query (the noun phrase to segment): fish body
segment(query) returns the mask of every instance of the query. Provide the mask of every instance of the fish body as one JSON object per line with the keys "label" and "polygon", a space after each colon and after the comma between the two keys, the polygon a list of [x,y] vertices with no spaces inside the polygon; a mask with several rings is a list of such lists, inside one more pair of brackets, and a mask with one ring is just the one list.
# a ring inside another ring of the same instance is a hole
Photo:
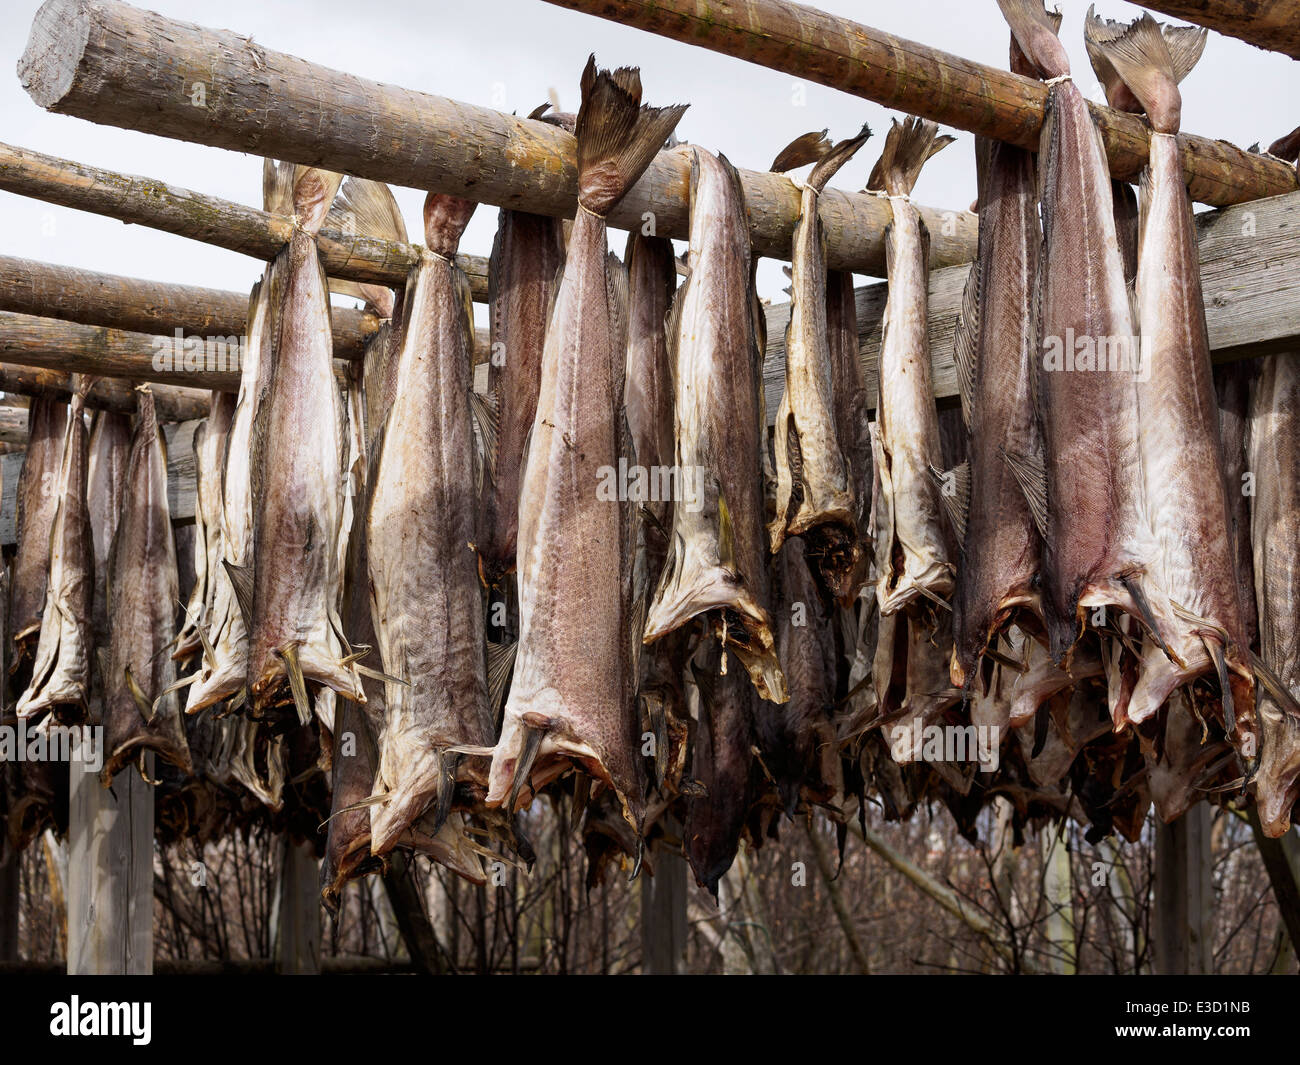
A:
{"label": "fish body", "polygon": [[95,585],[93,594],[94,628],[94,647],[106,647],[109,633],[107,585],[109,553],[122,511],[131,446],[131,423],[129,415],[117,412],[97,411],[92,424],[88,448],[87,479],[87,503],[93,540]]}

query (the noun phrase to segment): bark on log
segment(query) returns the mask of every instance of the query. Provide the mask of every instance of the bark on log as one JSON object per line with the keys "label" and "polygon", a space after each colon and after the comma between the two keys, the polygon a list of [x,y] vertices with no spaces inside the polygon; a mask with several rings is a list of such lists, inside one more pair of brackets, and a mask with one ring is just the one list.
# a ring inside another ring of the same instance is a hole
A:
{"label": "bark on log", "polygon": [[[68,399],[71,393],[67,374],[52,370],[0,364],[0,391],[24,397],[52,394]],[[205,418],[209,409],[209,392],[195,388],[155,384],[153,389],[159,422],[177,422]],[[105,378],[96,384],[87,399],[87,408],[112,410],[124,413],[134,413],[136,406],[132,384],[116,378]]]}
{"label": "bark on log", "polygon": [[[241,35],[195,26],[111,0],[48,0],[37,14],[18,72],[26,89],[40,107],[106,124],[234,150],[322,166],[381,181],[462,196],[482,203],[568,218],[576,212],[576,143],[572,135],[550,124],[360,78],[270,50]],[[830,267],[884,276],[883,231],[892,218],[887,202],[872,195],[828,190],[820,197]],[[689,154],[677,149],[660,153],[608,220],[617,228],[640,228],[649,214],[659,235],[684,239],[688,234]],[[759,255],[788,259],[801,196],[792,182],[782,175],[742,171],[754,248]],[[931,232],[931,265],[966,263],[975,255],[976,221],[972,214],[921,209]]]}
{"label": "bark on log", "polygon": [[[266,262],[287,242],[293,224],[289,218],[148,178],[102,169],[0,143],[0,190],[152,228],[240,253]],[[419,245],[396,243],[350,234],[327,227],[317,237],[327,275],[337,278],[395,286],[403,284],[419,253]],[[479,256],[459,255],[456,261],[469,277],[474,300],[485,303],[487,297],[487,259]]]}
{"label": "bark on log", "polygon": [[[138,332],[163,333],[178,330],[185,335],[206,338],[242,335],[246,331],[249,295],[234,292],[138,279],[0,255],[0,310]],[[335,357],[360,359],[369,340],[379,330],[380,318],[361,310],[336,306],[331,314]]]}
{"label": "bark on log", "polygon": [[1279,52],[1300,60],[1300,0],[1154,0],[1135,0],[1141,6],[1197,24],[1239,39],[1263,49]]}
{"label": "bark on log", "polygon": [[[557,0],[547,1],[768,67],[966,131],[1037,150],[1048,91],[1040,81],[980,64],[785,0]],[[1296,190],[1296,172],[1277,161],[1216,140],[1181,133],[1182,162],[1193,198],[1220,207]],[[1134,182],[1148,159],[1149,128],[1142,118],[1090,104],[1106,146],[1113,177]],[[79,83],[69,33],[63,34],[59,49],[44,54],[45,63],[19,65],[40,81],[28,85],[42,104],[66,91],[79,99],[88,93]],[[89,31],[88,52],[113,43],[97,20],[81,20],[77,33]],[[60,18],[73,15],[69,5],[59,9]],[[42,58],[41,51],[28,51],[35,61]]]}

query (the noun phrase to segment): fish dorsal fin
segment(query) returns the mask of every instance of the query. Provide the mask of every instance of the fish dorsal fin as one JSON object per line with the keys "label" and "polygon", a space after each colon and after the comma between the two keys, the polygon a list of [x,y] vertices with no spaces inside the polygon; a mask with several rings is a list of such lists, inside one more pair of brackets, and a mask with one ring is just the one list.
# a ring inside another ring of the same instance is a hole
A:
{"label": "fish dorsal fin", "polygon": [[305,231],[314,236],[319,232],[338,192],[343,176],[339,173],[321,168],[298,165],[294,167],[292,201],[294,214]]}
{"label": "fish dorsal fin", "polygon": [[980,330],[980,306],[979,299],[980,277],[980,264],[978,260],[971,264],[963,292],[962,309],[954,331],[954,361],[957,374],[963,419],[968,433],[971,429],[975,381],[978,370],[978,346]]}
{"label": "fish dorsal fin", "polygon": [[[469,395],[471,412],[478,427],[482,442],[484,472],[490,481],[495,482],[497,465],[499,433],[499,416],[493,404],[487,396],[471,391]],[[479,491],[483,487],[480,478]]]}
{"label": "fish dorsal fin", "polygon": [[1034,68],[1040,78],[1048,79],[1070,74],[1068,54],[1058,38],[1061,21],[1060,12],[1048,12],[1042,0],[998,0],[999,6],[1013,34],[1022,54]]}
{"label": "fish dorsal fin", "polygon": [[512,641],[508,643],[487,643],[487,678],[490,703],[495,720],[499,720],[505,701],[513,671],[518,649],[518,641]]}
{"label": "fish dorsal fin", "polygon": [[293,215],[293,186],[294,168],[293,164],[266,158],[263,162],[263,207],[267,212],[283,216]]}
{"label": "fish dorsal fin", "polygon": [[827,138],[828,129],[806,133],[797,137],[779,152],[771,165],[770,170],[777,173],[784,173],[821,160],[832,148],[832,142]]}
{"label": "fish dorsal fin", "polygon": [[971,470],[969,460],[948,471],[942,471],[933,465],[929,466],[930,476],[942,499],[959,544],[964,543],[970,502]]}
{"label": "fish dorsal fin", "polygon": [[1005,447],[1000,447],[1000,452],[1010,469],[1027,501],[1031,514],[1041,536],[1046,540],[1048,520],[1048,504],[1046,470],[1041,454],[1023,455],[1010,453]]}

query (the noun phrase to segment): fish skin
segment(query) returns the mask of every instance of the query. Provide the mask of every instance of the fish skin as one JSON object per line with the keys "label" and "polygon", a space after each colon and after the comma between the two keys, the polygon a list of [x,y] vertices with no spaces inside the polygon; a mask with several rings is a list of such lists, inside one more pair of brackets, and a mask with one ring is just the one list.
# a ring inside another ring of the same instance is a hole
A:
{"label": "fish skin", "polygon": [[[94,647],[106,647],[109,634],[107,584],[109,554],[123,508],[127,470],[130,456],[132,428],[129,416],[120,412],[96,411],[92,425],[88,449],[87,476],[87,502],[93,539],[94,561],[93,623]],[[100,672],[92,667],[92,678]]]}
{"label": "fish skin", "polygon": [[969,437],[969,482],[964,533],[952,602],[954,638],[951,682],[967,689],[975,682],[977,662],[1001,630],[1024,614],[1035,620],[1039,612],[1037,583],[1043,544],[1030,507],[1006,456],[1038,455],[1043,450],[1034,404],[1034,361],[1038,337],[1034,301],[1041,241],[1036,194],[1036,161],[1033,154],[1010,145],[980,139],[976,147],[982,158],[979,212],[980,244],[966,299],[977,301],[960,323],[955,346],[959,360],[970,351],[973,365],[958,376],[970,384],[962,403]]}
{"label": "fish skin", "polygon": [[[105,762],[99,777],[107,787],[118,771],[139,755],[152,751],[188,775],[193,771],[175,692],[166,693],[175,678],[175,665],[168,653],[174,635],[178,584],[175,550],[167,494],[166,456],[151,391],[147,385],[137,387],[137,413],[125,486],[124,507],[110,552],[107,588],[110,624],[105,684],[104,725]],[[130,690],[133,682],[153,706],[147,720]]]}
{"label": "fish skin", "polygon": [[678,121],[685,107],[643,108],[637,70],[598,71],[592,56],[582,76],[582,102],[576,125],[580,207],[570,232],[566,263],[546,334],[539,400],[521,486],[517,560],[520,636],[511,687],[491,765],[486,804],[505,807],[508,816],[546,780],[571,764],[616,791],[625,818],[639,833],[643,811],[643,768],[639,754],[630,622],[633,551],[624,505],[598,497],[602,469],[616,468],[627,444],[622,393],[626,348],[611,307],[605,216],[639,177]]}
{"label": "fish skin", "polygon": [[1253,785],[1262,826],[1269,837],[1279,837],[1287,831],[1300,793],[1300,716],[1295,712],[1294,699],[1300,699],[1300,632],[1294,622],[1300,606],[1300,425],[1300,353],[1284,353],[1258,360],[1258,374],[1252,386],[1249,434],[1249,468],[1255,473],[1255,494],[1251,499],[1251,529],[1255,589],[1259,612],[1260,657],[1292,698],[1290,702],[1261,685],[1259,694],[1260,766]]}
{"label": "fish skin", "polygon": [[867,585],[873,551],[870,535],[874,475],[870,425],[871,398],[862,371],[853,273],[830,270],[827,275],[827,334],[830,346],[835,425],[840,452],[845,462],[850,494],[856,505],[852,516],[859,537],[858,564],[847,581],[854,598]]}
{"label": "fish skin", "polygon": [[[1058,661],[1070,651],[1085,623],[1087,608],[1111,606],[1141,615],[1129,586],[1140,586],[1155,549],[1143,503],[1134,373],[1050,370],[1040,358],[1036,381],[1044,456],[1047,517],[1043,557],[1043,605],[1050,650]],[[1129,298],[1105,152],[1083,96],[1072,79],[1051,84],[1039,152],[1039,185],[1044,238],[1039,285],[1039,352],[1052,340],[1063,346],[1066,338],[1132,338],[1136,332]],[[1068,59],[1039,0],[998,0],[1019,45],[1039,78],[1062,78],[1070,73]]]}
{"label": "fish skin", "polygon": [[[341,175],[299,166],[294,176],[294,212],[300,223],[287,244],[283,293],[273,307],[270,379],[253,427],[250,456],[253,508],[251,613],[249,618],[247,676],[252,713],[264,712],[291,687],[292,652],[304,682],[325,686],[356,701],[364,701],[358,672],[343,659],[347,652],[339,618],[346,535],[343,505],[347,443],[342,403],[333,371],[329,292],[315,239],[339,185]],[[299,704],[299,721],[304,723],[311,709]]]}
{"label": "fish skin", "polygon": [[237,402],[236,394],[213,391],[208,416],[196,430],[193,439],[196,472],[194,557],[196,578],[186,609],[185,621],[177,638],[177,645],[172,654],[173,660],[184,663],[203,650],[199,630],[207,632],[210,626],[223,550],[221,537],[222,489],[227,445]]}
{"label": "fish skin", "polygon": [[488,587],[498,587],[516,568],[520,488],[525,452],[535,417],[548,318],[565,258],[562,220],[502,209],[489,265],[489,327],[492,356],[488,363],[487,394],[496,417],[497,446],[495,467],[484,479],[479,502],[479,529],[476,541],[482,578]]}
{"label": "fish skin", "polygon": [[691,274],[676,296],[670,339],[675,354],[676,468],[695,471],[702,482],[698,506],[675,507],[669,560],[647,616],[644,640],[649,644],[701,614],[744,663],[760,697],[781,703],[787,698],[785,680],[780,671],[767,604],[767,547],[761,457],[761,354],[755,342],[750,282],[750,244],[738,174],[725,158],[692,148],[690,246]]}
{"label": "fish skin", "polygon": [[855,574],[861,575],[861,542],[855,520],[861,504],[852,494],[846,458],[840,447],[840,432],[836,423],[835,366],[828,321],[828,284],[824,232],[818,209],[819,194],[829,179],[866,141],[871,133],[865,126],[858,136],[837,145],[818,160],[807,182],[800,184],[801,204],[793,235],[790,316],[787,326],[785,387],[775,421],[776,518],[769,528],[772,550],[778,551],[786,536],[802,535],[807,539],[818,574],[834,597],[846,604],[856,598]]}
{"label": "fish skin", "polygon": [[62,449],[66,434],[68,404],[50,396],[35,396],[30,401],[28,420],[28,441],[16,494],[16,529],[17,549],[12,568],[7,629],[14,649],[8,672],[15,675],[34,653],[44,612],[50,560],[50,538],[58,503],[56,488],[62,464]]}
{"label": "fish skin", "polygon": [[45,614],[40,631],[29,685],[15,707],[19,718],[34,720],[51,711],[61,724],[78,723],[88,715],[91,660],[93,641],[94,545],[87,500],[88,433],[84,412],[85,399],[96,379],[74,374],[73,389],[58,481],[54,490],[59,500],[51,531],[50,566]]}
{"label": "fish skin", "polygon": [[[397,356],[395,402],[387,417],[370,498],[366,531],[373,620],[385,674],[407,683],[387,683],[374,793],[389,800],[371,807],[371,854],[385,855],[436,801],[443,774],[455,772],[464,781],[487,784],[477,762],[463,759],[459,768],[447,762],[449,746],[489,747],[494,737],[486,685],[483,602],[472,544],[475,533],[473,439],[469,401],[473,375],[464,294],[469,282],[453,261],[457,246],[475,204],[431,193],[425,204],[427,250],[407,281],[401,347]],[[450,812],[439,808],[435,821]]]}

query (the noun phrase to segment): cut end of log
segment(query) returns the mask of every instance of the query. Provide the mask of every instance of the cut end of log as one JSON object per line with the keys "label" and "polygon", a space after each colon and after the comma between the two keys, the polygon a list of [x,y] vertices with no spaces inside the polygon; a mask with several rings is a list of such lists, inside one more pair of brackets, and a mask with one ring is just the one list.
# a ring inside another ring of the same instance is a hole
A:
{"label": "cut end of log", "polygon": [[88,0],[46,0],[34,18],[27,45],[17,64],[17,73],[23,87],[38,105],[47,110],[57,111],[59,102],[67,95],[75,82],[89,39],[92,17]]}

